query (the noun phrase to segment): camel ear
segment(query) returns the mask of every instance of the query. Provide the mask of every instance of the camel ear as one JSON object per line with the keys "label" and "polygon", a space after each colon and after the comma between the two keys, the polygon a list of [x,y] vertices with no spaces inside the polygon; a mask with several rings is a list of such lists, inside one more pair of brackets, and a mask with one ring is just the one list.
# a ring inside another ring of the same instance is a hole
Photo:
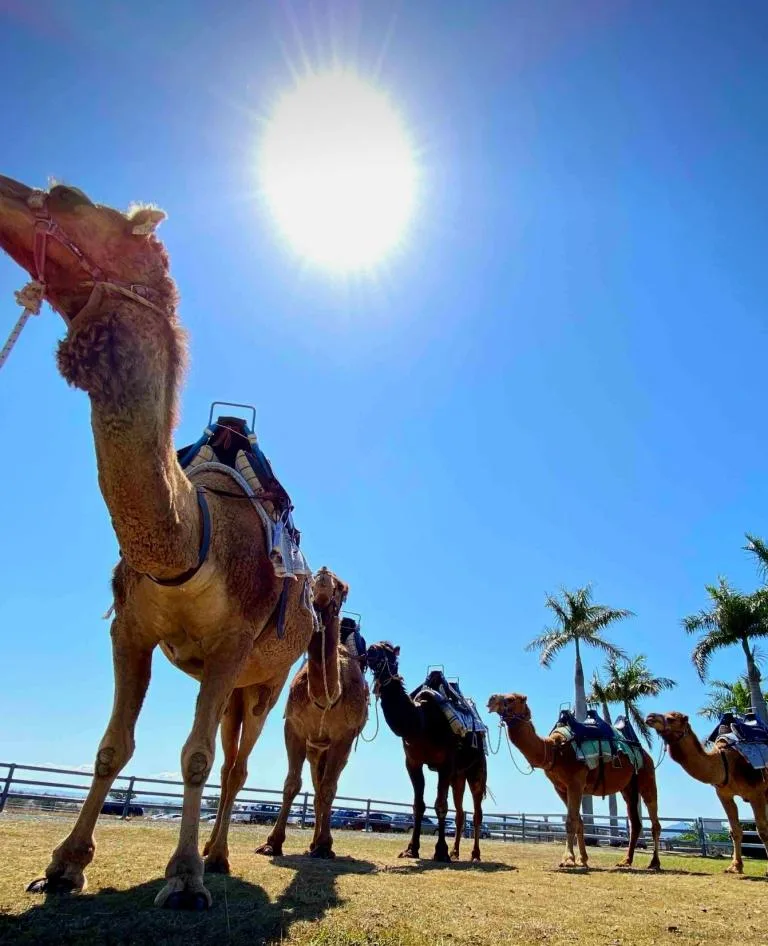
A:
{"label": "camel ear", "polygon": [[154,233],[156,229],[166,218],[166,214],[161,210],[153,208],[144,208],[136,211],[130,216],[129,221],[132,235],[143,236],[148,236]]}
{"label": "camel ear", "polygon": [[340,581],[341,591],[341,604],[343,604],[347,599],[350,590],[348,585]]}
{"label": "camel ear", "polygon": [[689,722],[689,718],[687,715],[683,714],[682,717],[682,722],[686,724]]}
{"label": "camel ear", "polygon": [[400,652],[400,646],[398,645],[399,646],[395,646],[394,651],[395,656],[399,656]]}

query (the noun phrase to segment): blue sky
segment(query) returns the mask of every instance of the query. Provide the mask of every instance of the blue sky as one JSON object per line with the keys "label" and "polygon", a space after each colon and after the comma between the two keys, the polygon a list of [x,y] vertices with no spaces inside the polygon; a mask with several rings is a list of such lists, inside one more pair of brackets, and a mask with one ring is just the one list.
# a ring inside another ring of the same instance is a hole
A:
{"label": "blue sky", "polygon": [[[638,613],[612,635],[630,653],[647,653],[653,670],[679,680],[679,689],[657,705],[693,713],[705,700],[679,619],[704,604],[704,584],[722,572],[747,589],[757,578],[742,548],[745,530],[767,534],[763,379],[766,350],[768,191],[768,12],[762,3],[513,2],[274,4],[189,1],[144,7],[90,2],[0,3],[4,112],[1,172],[39,186],[53,175],[112,205],[154,200],[170,214],[160,233],[169,249],[192,353],[177,442],[196,439],[216,398],[257,404],[260,438],[293,497],[312,566],[327,564],[348,580],[369,641],[388,637],[402,646],[402,673],[413,686],[431,663],[442,663],[480,703],[494,691],[526,690],[541,730],[572,695],[572,655],[545,672],[522,647],[545,625],[544,593],[593,580],[597,599]],[[0,616],[4,634],[0,756],[10,761],[82,764],[91,761],[111,705],[111,662],[106,611],[116,544],[97,485],[87,397],[64,386],[51,355],[64,325],[48,310],[30,324],[0,377],[0,425],[6,434]],[[319,68],[336,56],[386,88],[406,119],[422,161],[418,206],[406,248],[373,278],[344,283],[303,265],[281,241],[257,196],[255,161],[264,116],[302,56]],[[191,725],[195,685],[157,655],[130,772],[178,771],[179,751]],[[384,728],[373,745],[360,745],[340,782],[344,793],[406,799],[410,792],[399,741]],[[490,784],[501,810],[561,810],[542,774],[525,780],[502,754],[490,760]],[[715,795],[666,761],[659,772],[662,814],[720,814]],[[285,773],[280,701],[251,759],[249,784],[280,787]],[[12,294],[25,278],[5,256],[0,261],[3,336],[16,317]],[[732,679],[743,667],[737,652],[716,657],[713,675]]]}

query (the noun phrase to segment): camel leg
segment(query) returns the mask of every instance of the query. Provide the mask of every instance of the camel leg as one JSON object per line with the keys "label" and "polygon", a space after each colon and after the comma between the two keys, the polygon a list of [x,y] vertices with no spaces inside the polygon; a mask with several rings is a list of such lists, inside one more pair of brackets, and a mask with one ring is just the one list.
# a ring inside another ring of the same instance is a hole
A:
{"label": "camel leg", "polygon": [[242,691],[234,690],[229,700],[221,722],[220,735],[224,758],[221,770],[221,795],[214,825],[210,836],[202,851],[205,858],[214,846],[221,829],[224,812],[231,810],[236,797],[230,793],[230,777],[236,761],[242,721]]}
{"label": "camel leg", "polygon": [[247,778],[248,772],[248,759],[263,729],[267,717],[278,698],[288,674],[288,670],[276,680],[264,685],[255,684],[235,692],[230,700],[230,705],[238,692],[241,702],[242,722],[239,744],[236,757],[227,778],[226,805],[222,805],[222,814],[219,830],[206,848],[207,858],[205,864],[205,872],[218,873],[229,873],[228,850],[228,835],[234,803]]}
{"label": "camel leg", "polygon": [[566,796],[567,813],[566,822],[566,853],[559,867],[576,867],[576,858],[574,848],[574,842],[578,842],[582,866],[587,866],[587,857],[583,834],[583,824],[580,812],[582,796],[582,792],[576,785],[568,788]]}
{"label": "camel leg", "polygon": [[155,899],[155,905],[176,909],[205,909],[211,906],[212,899],[203,882],[204,863],[198,849],[200,808],[203,790],[214,758],[216,731],[237,679],[252,650],[254,633],[249,629],[224,635],[217,648],[206,656],[192,730],[182,750],[181,767],[184,786],[181,826],[177,847],[167,866],[165,874],[167,882]]}
{"label": "camel leg", "polygon": [[451,769],[443,768],[438,771],[438,781],[437,796],[435,804],[435,810],[438,822],[438,835],[433,859],[438,862],[451,862],[445,835],[445,824],[448,808],[448,795],[451,779]]}
{"label": "camel leg", "polygon": [[639,807],[639,795],[637,775],[633,774],[629,784],[622,791],[622,795],[625,801],[630,828],[630,836],[626,857],[616,865],[622,867],[632,867],[634,854],[642,829],[642,822]]}
{"label": "camel leg", "polygon": [[730,873],[743,874],[742,843],[743,830],[740,824],[737,805],[733,797],[722,795],[718,790],[717,794],[725,811],[729,824],[730,832],[733,844],[732,862],[725,872]]}
{"label": "camel leg", "polygon": [[766,808],[766,801],[763,795],[759,799],[749,802],[754,814],[756,825],[756,830],[768,854],[768,818]]}
{"label": "camel leg", "polygon": [[473,816],[474,842],[471,857],[471,861],[480,861],[480,834],[483,816],[482,805],[486,790],[486,777],[485,764],[483,764],[481,771],[478,775],[469,778],[469,785],[473,800],[474,811]]}
{"label": "camel leg", "polygon": [[348,760],[354,740],[354,735],[342,742],[330,746],[326,753],[324,769],[316,795],[316,812],[315,835],[309,856],[316,858],[332,858],[336,856],[332,850],[333,842],[330,827],[330,821],[333,802],[336,796],[339,778]]}
{"label": "camel leg", "polygon": [[281,809],[275,824],[267,839],[266,843],[256,850],[257,854],[269,856],[282,856],[287,824],[293,802],[296,796],[300,792],[302,784],[301,772],[306,758],[306,742],[303,736],[296,733],[290,720],[286,718],[285,727],[285,741],[288,760],[288,773],[285,779]]}
{"label": "camel leg", "polygon": [[112,713],[97,752],[92,783],[75,824],[68,837],[57,846],[43,878],[32,881],[27,890],[36,893],[51,893],[81,891],[87,886],[84,871],[93,858],[95,851],[93,831],[105,800],[116,777],[131,758],[135,747],[134,732],[136,723],[150,679],[152,654],[155,644],[137,644],[132,633],[135,629],[117,616],[112,625],[113,658],[115,690]]}
{"label": "camel leg", "polygon": [[424,800],[425,782],[422,765],[413,763],[406,760],[406,767],[413,786],[414,793],[413,812],[414,821],[411,840],[406,848],[398,857],[404,858],[411,858],[418,859],[419,855],[422,820],[426,807]]}
{"label": "camel leg", "polygon": [[660,849],[661,826],[658,815],[657,785],[654,771],[645,767],[638,774],[638,786],[641,798],[646,808],[651,825],[651,831],[653,842],[653,854],[647,869],[652,870],[661,870],[661,864],[659,855]]}
{"label": "camel leg", "polygon": [[465,814],[463,806],[463,801],[466,783],[466,776],[461,773],[455,776],[451,787],[455,810],[455,835],[453,848],[451,855],[451,860],[458,860],[460,853],[460,842],[463,835],[465,823]]}

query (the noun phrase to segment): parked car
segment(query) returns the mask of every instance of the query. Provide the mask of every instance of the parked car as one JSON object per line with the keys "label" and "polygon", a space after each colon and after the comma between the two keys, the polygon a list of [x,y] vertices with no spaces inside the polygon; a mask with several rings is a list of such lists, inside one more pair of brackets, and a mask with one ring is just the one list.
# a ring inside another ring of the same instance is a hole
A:
{"label": "parked car", "polygon": [[365,830],[382,833],[391,832],[393,829],[393,817],[387,813],[373,811],[367,816],[362,814],[351,822],[348,826],[351,830]]}
{"label": "parked car", "polygon": [[[104,802],[100,813],[108,815],[123,816],[124,806],[124,802]],[[130,817],[142,817],[144,814],[144,809],[138,805],[128,805],[127,815]]]}
{"label": "parked car", "polygon": [[[464,830],[464,838],[474,838],[474,825],[471,816],[466,816]],[[482,822],[480,826],[479,837],[482,839],[488,839],[491,837],[491,833],[490,829],[486,823]]]}
{"label": "parked car", "polygon": [[[414,819],[412,814],[397,814],[391,817],[391,830],[401,832],[412,832],[414,824]],[[438,832],[438,825],[436,820],[429,816],[424,815],[422,818],[421,833],[424,835],[436,835]],[[446,833],[449,830],[447,826],[449,819],[446,820]],[[450,830],[455,830],[455,826]]]}
{"label": "parked car", "polygon": [[359,810],[351,809],[340,809],[332,811],[330,821],[331,828],[340,829],[347,829],[355,821],[361,817],[364,813]]}
{"label": "parked car", "polygon": [[280,811],[280,806],[276,804],[263,803],[249,806],[250,823],[255,824],[272,824],[276,821]]}

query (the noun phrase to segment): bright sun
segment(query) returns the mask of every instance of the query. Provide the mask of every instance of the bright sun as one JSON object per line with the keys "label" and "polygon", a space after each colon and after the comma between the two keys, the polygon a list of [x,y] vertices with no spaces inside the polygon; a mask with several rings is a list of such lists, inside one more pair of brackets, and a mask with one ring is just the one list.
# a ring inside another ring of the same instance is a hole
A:
{"label": "bright sun", "polygon": [[413,210],[417,172],[415,157],[402,121],[384,94],[350,72],[337,72],[309,76],[280,98],[268,123],[261,146],[259,170],[261,188],[279,228],[301,256],[338,272],[370,269],[402,241]]}

